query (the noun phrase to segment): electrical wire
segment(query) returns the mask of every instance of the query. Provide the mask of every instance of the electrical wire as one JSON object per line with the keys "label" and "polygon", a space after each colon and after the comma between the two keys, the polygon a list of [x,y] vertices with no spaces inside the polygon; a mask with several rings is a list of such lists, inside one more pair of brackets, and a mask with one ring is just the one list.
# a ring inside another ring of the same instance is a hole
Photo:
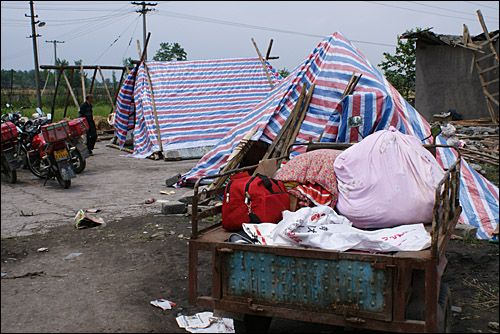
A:
{"label": "electrical wire", "polygon": [[[137,16],[134,21],[131,22],[109,46],[103,52],[93,63],[95,64],[114,44],[118,41],[124,32],[130,28],[135,21],[136,23],[139,21],[139,16]],[[137,28],[137,23],[136,25]]]}
{"label": "electrical wire", "polygon": [[[295,35],[299,35],[309,37],[320,38],[324,38],[324,36],[320,35],[304,33],[293,31],[279,29],[268,27],[239,23],[197,16],[186,14],[167,11],[163,11],[157,15],[166,16],[197,21],[201,21],[218,24],[235,26],[245,28],[277,32],[282,33],[286,33]],[[397,45],[356,40],[351,39],[350,42],[369,44],[374,45],[395,47]]]}
{"label": "electrical wire", "polygon": [[[439,9],[451,12],[454,12],[471,16],[476,16],[476,14],[463,12],[441,7],[431,5],[427,4],[424,4],[413,1],[406,1],[406,2],[415,4],[427,7]],[[498,22],[498,18],[486,16],[483,16],[484,18],[488,18],[493,20],[497,20]]]}
{"label": "electrical wire", "polygon": [[413,9],[387,4],[370,1],[366,1],[364,2],[371,3],[377,5],[384,6],[401,9],[410,11],[414,12],[418,12],[428,14],[444,17],[457,18],[463,20],[476,21],[478,21],[471,18],[466,18],[448,15],[429,12]]}

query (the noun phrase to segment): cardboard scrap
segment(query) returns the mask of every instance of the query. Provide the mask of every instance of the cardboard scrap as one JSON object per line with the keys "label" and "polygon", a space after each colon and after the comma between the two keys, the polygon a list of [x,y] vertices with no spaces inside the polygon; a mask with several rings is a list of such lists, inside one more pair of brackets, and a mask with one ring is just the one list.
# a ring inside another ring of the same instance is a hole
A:
{"label": "cardboard scrap", "polygon": [[74,219],[76,229],[92,228],[91,227],[101,226],[105,225],[105,224],[104,220],[100,218],[92,217],[82,210],[79,210],[77,214]]}

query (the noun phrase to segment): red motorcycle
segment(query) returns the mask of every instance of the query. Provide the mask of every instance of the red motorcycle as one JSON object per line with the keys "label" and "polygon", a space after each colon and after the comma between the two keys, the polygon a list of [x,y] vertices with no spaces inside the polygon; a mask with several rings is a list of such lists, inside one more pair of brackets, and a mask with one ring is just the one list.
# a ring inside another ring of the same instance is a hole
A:
{"label": "red motorcycle", "polygon": [[2,173],[6,176],[11,184],[17,183],[17,169],[21,166],[20,162],[17,157],[17,154],[19,143],[17,136],[18,131],[16,126],[14,123],[6,121],[1,123],[1,169]]}
{"label": "red motorcycle", "polygon": [[66,189],[70,187],[71,183],[71,179],[77,177],[73,167],[68,149],[67,139],[70,134],[69,126],[67,121],[61,121],[59,122],[41,126],[41,132],[34,137],[31,144],[31,148],[28,152],[28,166],[31,172],[36,176],[45,180],[44,186],[48,179],[56,178],[61,187]]}

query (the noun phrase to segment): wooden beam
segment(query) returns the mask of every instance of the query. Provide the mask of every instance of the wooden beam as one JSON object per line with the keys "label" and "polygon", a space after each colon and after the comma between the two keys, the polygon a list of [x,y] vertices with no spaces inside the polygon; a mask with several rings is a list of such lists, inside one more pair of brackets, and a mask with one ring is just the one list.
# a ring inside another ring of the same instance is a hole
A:
{"label": "wooden beam", "polygon": [[286,147],[288,148],[288,146],[295,143],[297,137],[300,130],[300,128],[305,118],[305,116],[309,107],[315,87],[315,84],[312,84],[309,89],[307,93],[306,98],[304,105],[300,114],[300,118],[297,125],[296,126],[289,141],[288,142]]}
{"label": "wooden beam", "polygon": [[54,118],[55,108],[56,98],[60,81],[62,75],[63,69],[61,65],[61,69],[59,72],[58,76],[54,93],[51,109],[51,123],[53,122]]}
{"label": "wooden beam", "polygon": [[144,65],[145,71],[147,75],[150,92],[152,101],[153,110],[155,121],[157,133],[158,142],[159,144],[160,154],[163,154],[163,152],[161,134],[159,123],[157,116],[156,105],[155,106],[154,94],[151,80],[149,72],[146,64],[144,62]]}
{"label": "wooden beam", "polygon": [[[40,68],[42,69],[57,70],[63,67],[66,69],[80,69],[82,65],[41,65]],[[104,70],[122,70],[127,67],[125,66],[116,66],[98,65]],[[88,70],[93,70],[97,69],[97,65],[83,65],[83,69]]]}
{"label": "wooden beam", "polygon": [[276,136],[262,159],[263,160],[267,159],[273,155],[275,148],[281,140],[293,120],[294,116],[301,106],[306,93],[306,89],[307,83],[304,83],[299,97],[292,111],[288,117],[284,124]]}
{"label": "wooden beam", "polygon": [[490,38],[489,33],[485,24],[482,14],[480,10],[477,10],[477,14],[482,28],[485,35],[485,37],[488,42],[490,47],[495,55],[498,63],[499,60],[499,56]]}
{"label": "wooden beam", "polygon": [[77,110],[79,109],[79,105],[77,101],[76,97],[72,89],[70,82],[64,72],[63,75],[63,76],[74,102],[77,109]]}
{"label": "wooden beam", "polygon": [[[65,107],[63,115],[63,119],[64,118],[66,117],[69,100],[70,94],[71,92],[69,87],[65,103]],[[74,73],[74,69],[71,69],[70,82],[72,82]],[[63,71],[63,75],[65,76],[65,74]]]}
{"label": "wooden beam", "polygon": [[83,70],[83,66],[81,63],[80,68],[81,75],[82,89],[82,98],[85,102],[86,93],[85,86],[85,79]]}
{"label": "wooden beam", "polygon": [[97,72],[97,67],[96,69],[95,67],[93,76],[92,78],[91,85],[90,89],[89,94],[92,94],[95,80]]}
{"label": "wooden beam", "polygon": [[260,60],[263,68],[267,77],[268,80],[272,90],[274,87],[272,83],[272,81],[268,72],[268,69],[257,46],[253,38],[251,38],[251,40],[256,50]]}
{"label": "wooden beam", "polygon": [[266,57],[266,58],[264,59],[269,60],[271,50],[273,42],[273,39],[271,39],[267,50]]}
{"label": "wooden beam", "polygon": [[100,73],[101,77],[103,81],[103,84],[109,100],[112,106],[113,110],[115,110],[113,103],[113,100],[109,91],[103,74],[102,71],[99,66],[97,67]]}

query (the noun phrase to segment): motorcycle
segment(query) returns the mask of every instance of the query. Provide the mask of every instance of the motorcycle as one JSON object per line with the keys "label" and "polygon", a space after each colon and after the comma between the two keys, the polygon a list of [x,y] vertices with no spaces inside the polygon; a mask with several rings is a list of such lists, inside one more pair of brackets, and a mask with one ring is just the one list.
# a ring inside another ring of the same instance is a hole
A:
{"label": "motorcycle", "polygon": [[86,165],[86,160],[90,155],[87,147],[83,140],[82,136],[88,131],[88,124],[85,118],[82,117],[69,121],[70,133],[68,140],[68,148],[75,173],[81,173],[85,169]]}
{"label": "motorcycle", "polygon": [[17,136],[17,128],[14,123],[10,122],[2,122],[1,125],[1,171],[8,179],[11,184],[17,183],[17,170],[20,166],[20,162],[17,158],[16,153],[18,149],[19,143]]}
{"label": "motorcycle", "polygon": [[44,186],[48,179],[56,178],[61,187],[65,189],[69,188],[71,184],[71,179],[76,177],[68,148],[69,126],[67,121],[61,121],[59,122],[41,126],[41,132],[35,135],[31,143],[31,148],[28,152],[28,166],[31,172],[36,176],[45,180]]}

